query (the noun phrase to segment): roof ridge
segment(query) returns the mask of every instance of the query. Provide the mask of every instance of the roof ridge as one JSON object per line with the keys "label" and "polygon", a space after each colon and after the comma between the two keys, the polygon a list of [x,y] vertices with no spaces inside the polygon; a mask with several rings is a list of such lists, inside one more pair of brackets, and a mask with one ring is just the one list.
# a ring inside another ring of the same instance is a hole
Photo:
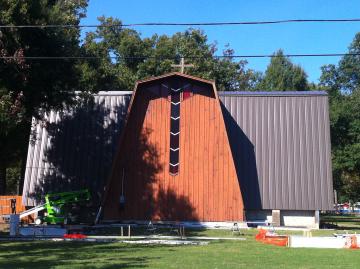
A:
{"label": "roof ridge", "polygon": [[214,84],[216,82],[212,80],[209,80],[194,76],[178,72],[171,72],[158,76],[153,76],[142,80],[138,80],[136,83],[136,84],[140,84],[144,83],[149,82],[160,79],[165,78],[172,76],[180,76],[186,78],[195,80],[206,83],[210,84]]}
{"label": "roof ridge", "polygon": [[320,96],[328,96],[328,93],[325,91],[220,91],[218,92],[219,96],[269,96]]}

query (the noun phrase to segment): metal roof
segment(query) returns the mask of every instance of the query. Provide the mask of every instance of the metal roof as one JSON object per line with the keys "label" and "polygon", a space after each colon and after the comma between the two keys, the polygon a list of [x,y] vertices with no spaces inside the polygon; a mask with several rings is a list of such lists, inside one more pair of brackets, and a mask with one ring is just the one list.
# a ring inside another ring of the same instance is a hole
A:
{"label": "metal roof", "polygon": [[314,92],[298,93],[275,93],[268,94],[258,93],[252,96],[247,93],[220,93],[219,97],[222,103],[222,109],[235,164],[243,195],[245,208],[250,209],[257,209],[322,210],[331,210],[333,203],[333,194],[329,118],[327,94],[314,94]]}
{"label": "metal roof", "polygon": [[23,191],[23,203],[30,206],[38,203],[44,194],[52,192],[74,190],[89,188],[95,201],[100,198],[110,170],[115,149],[127,110],[128,105],[132,92],[99,92],[93,99],[85,104],[66,111],[51,111],[45,114],[43,121],[33,119],[32,133],[29,144]]}
{"label": "metal roof", "polygon": [[149,82],[157,80],[174,76],[182,77],[205,83],[213,85],[215,82],[213,81],[204,79],[190,75],[178,72],[172,72],[166,74],[154,77],[150,77],[146,79],[137,81],[136,84],[135,88],[140,84]]}
{"label": "metal roof", "polygon": [[324,96],[322,95],[327,95],[327,92],[323,91],[222,91],[217,93],[220,95],[226,96],[230,95],[231,96],[315,96],[319,95]]}

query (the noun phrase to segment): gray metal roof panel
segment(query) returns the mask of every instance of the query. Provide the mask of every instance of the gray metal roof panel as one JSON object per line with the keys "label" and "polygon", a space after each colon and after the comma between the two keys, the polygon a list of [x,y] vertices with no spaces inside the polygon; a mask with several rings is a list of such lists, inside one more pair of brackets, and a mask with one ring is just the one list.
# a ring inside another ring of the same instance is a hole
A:
{"label": "gray metal roof panel", "polygon": [[219,96],[310,96],[308,97],[315,96],[324,96],[328,95],[327,92],[323,91],[222,91],[218,92]]}
{"label": "gray metal roof panel", "polygon": [[245,208],[250,209],[332,210],[333,201],[333,190],[331,168],[331,155],[328,104],[327,95],[306,97],[300,95],[290,96],[278,96],[271,98],[264,96],[232,95],[220,95],[223,113],[236,168],[241,185]]}
{"label": "gray metal roof panel", "polygon": [[29,144],[23,191],[23,203],[30,206],[38,203],[46,193],[87,188],[91,190],[95,202],[100,197],[112,163],[112,159],[131,96],[131,92],[100,92],[89,102],[81,106],[77,106],[65,111],[51,111],[44,115],[44,120],[33,119],[32,133]]}

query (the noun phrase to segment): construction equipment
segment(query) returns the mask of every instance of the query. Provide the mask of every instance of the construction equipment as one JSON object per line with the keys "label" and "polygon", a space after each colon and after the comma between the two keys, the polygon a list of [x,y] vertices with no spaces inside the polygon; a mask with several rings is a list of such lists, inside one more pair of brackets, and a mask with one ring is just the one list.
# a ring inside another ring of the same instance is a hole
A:
{"label": "construction equipment", "polygon": [[47,223],[52,224],[67,224],[69,217],[68,215],[72,205],[88,201],[90,200],[90,194],[88,190],[79,190],[81,191],[65,192],[61,193],[47,194],[45,197],[45,203],[37,206],[33,208],[20,213],[20,219],[32,214],[45,210],[47,210],[43,217],[39,217],[35,220],[35,224]]}

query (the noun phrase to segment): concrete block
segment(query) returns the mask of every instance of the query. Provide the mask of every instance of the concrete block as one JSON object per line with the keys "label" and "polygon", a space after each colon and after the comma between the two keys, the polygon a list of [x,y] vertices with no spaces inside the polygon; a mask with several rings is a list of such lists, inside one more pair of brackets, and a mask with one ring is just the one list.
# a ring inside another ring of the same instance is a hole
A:
{"label": "concrete block", "polygon": [[272,210],[272,222],[273,226],[277,227],[281,225],[281,216],[280,212],[281,214],[280,210]]}

